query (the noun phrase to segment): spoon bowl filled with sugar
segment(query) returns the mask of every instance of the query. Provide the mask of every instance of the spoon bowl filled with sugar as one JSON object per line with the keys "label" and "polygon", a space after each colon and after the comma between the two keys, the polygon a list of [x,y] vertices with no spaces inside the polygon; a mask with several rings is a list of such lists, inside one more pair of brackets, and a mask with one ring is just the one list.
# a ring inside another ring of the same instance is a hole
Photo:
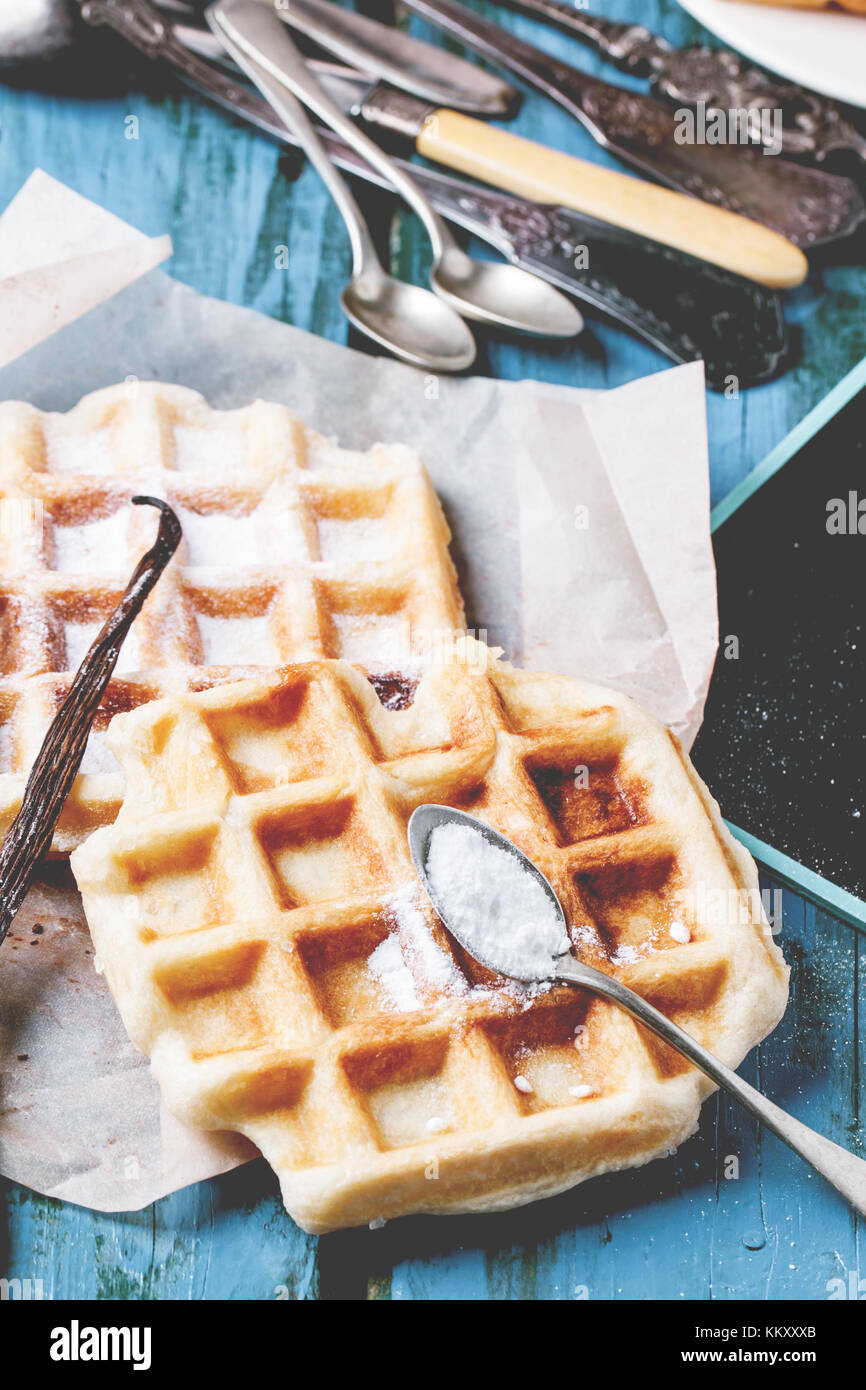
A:
{"label": "spoon bowl filled with sugar", "polygon": [[527,984],[549,982],[589,990],[625,1010],[731,1094],[826,1179],[860,1213],[866,1215],[866,1162],[813,1130],[770,1101],[677,1024],[615,977],[581,961],[574,953],[564,910],[548,879],[512,841],[478,818],[444,805],[424,804],[415,809],[408,822],[409,847],[418,876],[446,930],[478,963],[499,974]]}

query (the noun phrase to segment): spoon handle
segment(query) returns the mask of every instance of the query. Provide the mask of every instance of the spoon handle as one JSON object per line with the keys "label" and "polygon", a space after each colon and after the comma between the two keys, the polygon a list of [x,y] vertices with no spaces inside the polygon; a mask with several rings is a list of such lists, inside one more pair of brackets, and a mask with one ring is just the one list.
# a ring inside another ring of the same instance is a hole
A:
{"label": "spoon handle", "polygon": [[554,977],[556,981],[590,989],[620,1006],[693,1063],[718,1085],[724,1088],[758,1119],[819,1172],[861,1214],[866,1215],[866,1162],[805,1125],[769,1100],[703,1047],[691,1036],[644,999],[619,981],[591,967],[574,960],[560,965]]}
{"label": "spoon handle", "polygon": [[285,84],[297,98],[377,170],[397,191],[419,216],[430,238],[436,263],[454,245],[453,238],[439,215],[411,177],[346,115],[334,103],[306,64],[284,25],[269,8],[254,0],[221,0],[210,11],[218,22],[221,34],[228,34],[237,48],[243,50],[280,83]]}
{"label": "spoon handle", "polygon": [[293,133],[327,188],[340,212],[349,234],[353,259],[353,273],[357,276],[380,269],[377,253],[366,223],[349,185],[336,168],[325,146],[302,105],[287,87],[256,61],[232,38],[230,30],[225,29],[217,10],[211,20],[225,49],[266,98],[289,131]]}

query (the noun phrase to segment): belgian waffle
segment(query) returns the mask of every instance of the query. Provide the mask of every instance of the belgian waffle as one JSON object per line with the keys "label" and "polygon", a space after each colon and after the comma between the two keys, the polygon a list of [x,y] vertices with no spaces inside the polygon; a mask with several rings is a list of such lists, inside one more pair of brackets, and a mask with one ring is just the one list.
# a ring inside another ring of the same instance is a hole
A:
{"label": "belgian waffle", "polygon": [[401,446],[377,446],[363,454],[337,447],[307,427],[287,408],[262,402],[228,412],[213,411],[197,393],[175,386],[134,382],[92,393],[67,414],[46,414],[21,402],[0,403],[0,834],[18,809],[27,773],[81,657],[152,539],[153,519],[127,504],[135,492],[165,497],[178,511],[185,532],[182,547],[137,620],[106,694],[82,768],[55,835],[53,850],[65,853],[96,826],[112,821],[123,795],[119,771],[102,738],[111,716],[171,691],[206,688],[250,670],[325,656],[359,662],[372,674],[411,667],[437,632],[463,626],[462,606],[447,548],[449,533],[437,499],[418,457]]}
{"label": "belgian waffle", "polygon": [[95,832],[71,857],[98,955],[133,1043],[148,1053],[168,1107],[193,1126],[241,1131],[258,1145],[279,1176],[287,1208],[301,1226],[313,1233],[412,1213],[502,1209],[563,1190],[594,1174],[644,1163],[693,1133],[709,1081],[611,1005],[586,993],[544,986],[530,991],[481,970],[453,945],[420,890],[405,841],[408,816],[423,801],[445,802],[481,816],[520,845],[546,873],[564,904],[576,952],[645,995],[732,1066],[775,1025],[785,1006],[787,972],[758,909],[755,864],[729,834],[677,741],[622,695],[569,679],[511,669],[481,645],[464,638],[425,671],[405,708],[384,708],[363,675],[343,661],[317,661],[201,693],[174,695],[115,718],[107,738],[127,773],[125,800],[115,824]]}

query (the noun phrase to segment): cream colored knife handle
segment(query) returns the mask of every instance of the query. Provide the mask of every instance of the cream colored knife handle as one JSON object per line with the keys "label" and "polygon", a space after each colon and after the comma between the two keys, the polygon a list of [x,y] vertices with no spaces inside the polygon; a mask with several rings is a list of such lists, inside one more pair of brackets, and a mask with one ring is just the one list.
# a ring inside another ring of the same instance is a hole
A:
{"label": "cream colored knife handle", "polygon": [[776,290],[800,285],[809,271],[803,251],[778,233],[754,221],[694,198],[560,152],[460,113],[442,109],[428,116],[417,139],[417,150],[427,158],[534,201],[559,204],[687,252]]}

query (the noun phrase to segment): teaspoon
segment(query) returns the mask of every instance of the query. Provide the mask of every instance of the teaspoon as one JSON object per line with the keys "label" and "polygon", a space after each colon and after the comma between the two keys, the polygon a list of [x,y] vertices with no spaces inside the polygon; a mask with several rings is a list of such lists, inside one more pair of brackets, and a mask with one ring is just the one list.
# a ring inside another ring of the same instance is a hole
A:
{"label": "teaspoon", "polygon": [[[207,13],[210,24],[230,55],[256,85],[286,125],[295,135],[334,199],[349,232],[353,259],[353,274],[341,294],[341,305],[349,320],[368,337],[407,362],[436,372],[455,372],[467,368],[475,359],[476,349],[472,333],[454,309],[426,289],[397,280],[382,268],[366,223],[348,185],[337,170],[299,101],[236,40],[216,5]],[[278,39],[286,37],[282,24],[275,20]],[[262,7],[266,20],[273,17]]]}
{"label": "teaspoon", "polygon": [[237,62],[239,50],[287,88],[388,180],[422,220],[434,250],[430,283],[439,296],[466,317],[519,331],[554,337],[571,337],[581,331],[582,318],[572,303],[553,287],[516,266],[474,260],[459,247],[443,221],[411,177],[334,104],[305,63],[285,27],[273,10],[255,0],[219,0],[206,11],[208,20],[220,37],[232,41]]}
{"label": "teaspoon", "polygon": [[548,981],[589,989],[624,1009],[698,1067],[717,1085],[723,1088],[821,1174],[860,1213],[866,1215],[866,1161],[817,1133],[767,1099],[671,1020],[620,981],[580,961],[568,951],[550,958],[548,969],[540,969],[531,961],[518,973],[511,958],[498,955],[485,936],[485,955],[479,954],[478,943],[448,920],[447,903],[439,903],[428,879],[427,866],[430,839],[435,827],[451,824],[469,826],[497,848],[516,857],[524,870],[538,882],[558,915],[565,934],[568,926],[560,901],[545,876],[514,843],[482,821],[443,805],[426,804],[415,809],[408,823],[408,839],[413,862],[424,887],[445,927],[475,959],[492,971],[529,983]]}

